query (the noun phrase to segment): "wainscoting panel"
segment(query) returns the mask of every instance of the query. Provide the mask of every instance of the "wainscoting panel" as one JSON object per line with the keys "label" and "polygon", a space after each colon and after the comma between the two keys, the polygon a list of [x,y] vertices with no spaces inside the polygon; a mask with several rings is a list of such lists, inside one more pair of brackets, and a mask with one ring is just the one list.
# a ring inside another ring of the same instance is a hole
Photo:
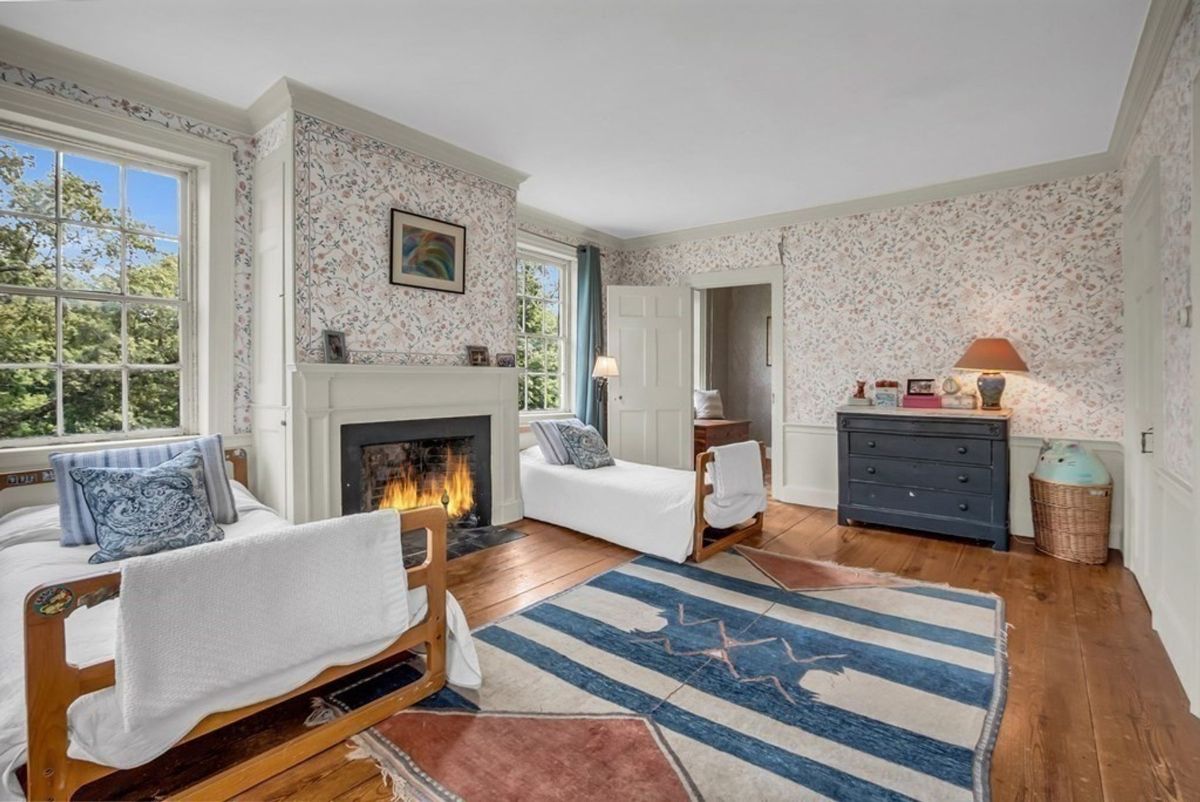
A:
{"label": "wainscoting panel", "polygon": [[[784,427],[783,472],[782,484],[776,496],[783,501],[833,509],[837,507],[837,450],[836,427],[832,426],[786,423]],[[1033,537],[1033,530],[1028,475],[1034,470],[1042,440],[1036,437],[1011,437],[1010,482],[1010,517],[1012,535]],[[1082,440],[1084,444],[1093,449],[1114,477],[1114,504],[1110,546],[1118,549],[1122,547],[1124,471],[1123,449],[1117,442]]]}

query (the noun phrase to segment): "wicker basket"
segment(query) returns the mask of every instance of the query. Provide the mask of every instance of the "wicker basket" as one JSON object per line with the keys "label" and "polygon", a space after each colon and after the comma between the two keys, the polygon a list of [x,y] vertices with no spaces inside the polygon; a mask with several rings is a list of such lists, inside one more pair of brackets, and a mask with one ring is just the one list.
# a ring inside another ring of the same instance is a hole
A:
{"label": "wicker basket", "polygon": [[1078,563],[1101,564],[1107,562],[1113,484],[1087,486],[1051,482],[1039,479],[1030,474],[1032,508],[1036,549],[1058,558]]}

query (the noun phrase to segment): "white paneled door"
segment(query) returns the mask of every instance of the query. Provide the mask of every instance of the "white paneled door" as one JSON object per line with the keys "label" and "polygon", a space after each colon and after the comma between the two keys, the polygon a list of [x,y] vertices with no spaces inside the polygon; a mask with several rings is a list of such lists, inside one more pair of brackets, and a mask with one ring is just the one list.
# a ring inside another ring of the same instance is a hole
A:
{"label": "white paneled door", "polygon": [[609,353],[616,358],[620,376],[612,380],[609,389],[608,424],[610,450],[618,458],[636,462],[685,469],[692,467],[692,299],[689,287],[656,287],[610,286],[607,290],[607,342]]}

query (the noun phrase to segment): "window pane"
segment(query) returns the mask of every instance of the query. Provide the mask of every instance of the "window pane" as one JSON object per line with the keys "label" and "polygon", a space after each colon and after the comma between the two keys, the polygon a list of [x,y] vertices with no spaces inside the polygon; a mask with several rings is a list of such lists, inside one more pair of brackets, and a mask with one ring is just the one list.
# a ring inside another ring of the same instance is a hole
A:
{"label": "window pane", "polygon": [[117,232],[75,225],[65,224],[63,228],[63,269],[62,284],[63,288],[110,292],[120,292],[120,269],[121,235]]}
{"label": "window pane", "polygon": [[538,301],[530,299],[522,299],[521,303],[522,309],[522,318],[524,326],[522,332],[536,334],[541,333],[542,321],[542,311]]}
{"label": "window pane", "polygon": [[545,371],[545,351],[542,339],[528,339],[526,350],[526,367],[529,371],[540,372]]}
{"label": "window pane", "polygon": [[120,167],[116,164],[75,154],[63,153],[62,196],[63,217],[101,225],[115,226],[119,224],[120,196],[119,185]]}
{"label": "window pane", "polygon": [[560,382],[557,377],[548,377],[546,381],[546,404],[548,409],[556,409],[561,407]]}
{"label": "window pane", "polygon": [[126,315],[128,330],[127,342],[129,362],[135,364],[177,364],[179,360],[179,311],[176,307],[160,304],[129,304]]}
{"label": "window pane", "polygon": [[133,295],[152,297],[179,298],[179,245],[177,241],[134,234],[127,234],[126,260],[127,292]]}
{"label": "window pane", "polygon": [[520,375],[518,378],[518,407],[519,411],[523,411],[526,409],[525,398],[525,388],[526,380],[524,375]]}
{"label": "window pane", "polygon": [[543,266],[541,280],[541,293],[545,298],[557,299],[559,295],[561,271],[557,267],[551,266]]}
{"label": "window pane", "polygon": [[33,146],[0,137],[0,207],[15,210],[53,216],[55,212],[55,153],[52,149]]}
{"label": "window pane", "polygon": [[51,363],[56,361],[55,302],[53,298],[0,294],[0,363]]}
{"label": "window pane", "polygon": [[87,364],[110,364],[119,363],[121,359],[121,304],[114,302],[86,301],[63,299],[63,360],[68,363]]}
{"label": "window pane", "polygon": [[47,221],[0,215],[0,283],[22,286],[52,288],[55,284],[56,223]]}
{"label": "window pane", "polygon": [[532,410],[541,410],[546,409],[545,398],[545,389],[546,377],[542,375],[527,375],[526,380],[528,399],[528,404],[527,409]]}
{"label": "window pane", "polygon": [[527,341],[523,338],[519,338],[517,345],[517,351],[516,355],[517,361],[517,367],[523,369],[527,367],[527,357],[526,359]]}
{"label": "window pane", "polygon": [[180,183],[177,177],[127,167],[126,181],[127,225],[138,229],[155,231],[175,236],[179,235],[180,211]]}
{"label": "window pane", "polygon": [[545,370],[550,373],[558,373],[561,369],[561,342],[558,340],[547,340],[545,343],[543,360],[545,365]]}
{"label": "window pane", "polygon": [[120,370],[63,370],[63,398],[64,430],[66,434],[77,434],[122,431],[122,379]]}
{"label": "window pane", "polygon": [[549,302],[544,302],[542,308],[542,322],[543,328],[542,333],[554,336],[558,336],[560,333],[559,326],[560,322],[559,307],[557,303]]}
{"label": "window pane", "polygon": [[0,369],[0,438],[16,438],[54,435],[56,431],[56,390],[55,371],[51,369]]}
{"label": "window pane", "polygon": [[134,429],[173,429],[180,427],[179,390],[179,373],[175,371],[157,371],[145,372],[131,371],[129,378],[129,402],[130,426]]}

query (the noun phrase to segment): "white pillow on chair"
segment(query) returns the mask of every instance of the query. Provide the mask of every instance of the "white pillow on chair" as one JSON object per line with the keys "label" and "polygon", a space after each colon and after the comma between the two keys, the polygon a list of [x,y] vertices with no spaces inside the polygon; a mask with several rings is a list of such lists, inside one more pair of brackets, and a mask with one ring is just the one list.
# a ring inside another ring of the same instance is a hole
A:
{"label": "white pillow on chair", "polygon": [[695,413],[696,419],[724,419],[723,405],[719,390],[702,390],[696,389],[693,394]]}

